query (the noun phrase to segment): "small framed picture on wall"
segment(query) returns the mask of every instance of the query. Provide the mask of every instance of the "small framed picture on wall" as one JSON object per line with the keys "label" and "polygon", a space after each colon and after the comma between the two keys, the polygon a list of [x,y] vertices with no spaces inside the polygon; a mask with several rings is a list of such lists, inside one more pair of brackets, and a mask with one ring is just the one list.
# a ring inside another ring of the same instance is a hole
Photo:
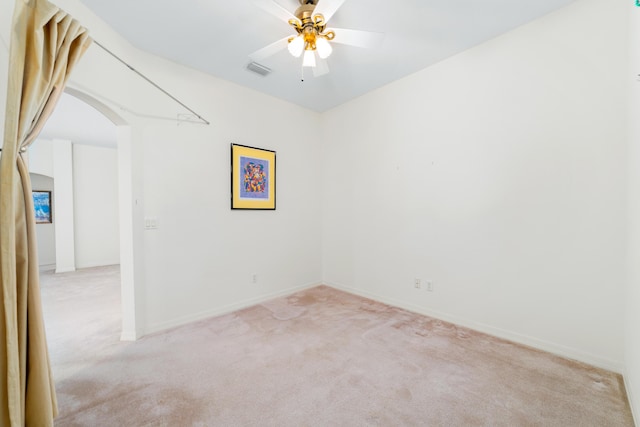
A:
{"label": "small framed picture on wall", "polygon": [[35,219],[37,224],[52,223],[51,196],[51,191],[45,191],[34,190],[32,193],[35,215]]}
{"label": "small framed picture on wall", "polygon": [[276,210],[276,152],[269,150],[235,144],[231,144],[231,209]]}

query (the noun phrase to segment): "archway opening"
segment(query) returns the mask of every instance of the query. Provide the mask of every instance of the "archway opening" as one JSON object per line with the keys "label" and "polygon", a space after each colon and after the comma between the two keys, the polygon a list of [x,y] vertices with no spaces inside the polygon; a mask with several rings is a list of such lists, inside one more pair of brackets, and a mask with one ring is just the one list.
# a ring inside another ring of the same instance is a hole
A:
{"label": "archway opening", "polygon": [[[95,302],[96,307],[105,308],[105,303],[117,304],[117,318],[120,339],[136,340],[132,249],[131,204],[131,186],[128,177],[130,161],[129,155],[130,129],[125,120],[98,100],[78,90],[67,88],[56,109],[29,153],[30,171],[53,178],[52,202],[53,226],[55,230],[55,260],[54,271],[62,275],[75,270],[86,275],[90,273],[101,273],[91,279],[89,275],[80,281],[93,280],[104,285],[104,280],[117,280],[117,299],[98,292],[92,296],[101,300]],[[46,271],[51,269],[51,255],[41,254],[41,268]]]}

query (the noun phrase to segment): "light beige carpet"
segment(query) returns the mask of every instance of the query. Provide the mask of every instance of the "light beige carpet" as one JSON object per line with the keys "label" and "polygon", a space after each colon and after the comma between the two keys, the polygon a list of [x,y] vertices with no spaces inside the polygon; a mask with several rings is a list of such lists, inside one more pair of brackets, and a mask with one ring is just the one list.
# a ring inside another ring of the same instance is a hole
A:
{"label": "light beige carpet", "polygon": [[446,323],[322,286],[239,311],[147,337],[133,343],[119,342],[120,323],[118,269],[110,266],[60,275],[44,274],[42,284],[44,308],[60,410],[56,426],[633,426],[621,376]]}

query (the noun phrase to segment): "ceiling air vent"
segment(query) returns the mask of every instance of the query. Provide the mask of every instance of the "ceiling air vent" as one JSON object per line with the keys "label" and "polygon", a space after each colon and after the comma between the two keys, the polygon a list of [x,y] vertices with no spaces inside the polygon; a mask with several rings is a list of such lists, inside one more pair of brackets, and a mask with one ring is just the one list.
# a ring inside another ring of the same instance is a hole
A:
{"label": "ceiling air vent", "polygon": [[262,76],[266,76],[273,71],[269,68],[255,62],[251,62],[246,67],[248,70],[258,74]]}

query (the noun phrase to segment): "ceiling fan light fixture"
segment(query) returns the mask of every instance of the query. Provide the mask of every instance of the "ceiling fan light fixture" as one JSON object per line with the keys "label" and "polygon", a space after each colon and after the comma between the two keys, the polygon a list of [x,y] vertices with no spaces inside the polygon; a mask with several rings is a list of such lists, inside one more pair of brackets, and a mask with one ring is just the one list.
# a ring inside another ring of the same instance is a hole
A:
{"label": "ceiling fan light fixture", "polygon": [[325,59],[330,56],[332,52],[332,48],[330,44],[327,40],[327,39],[322,36],[318,36],[316,40],[316,49],[318,54],[320,58]]}
{"label": "ceiling fan light fixture", "polygon": [[313,50],[305,50],[304,52],[303,63],[303,67],[315,67],[316,65],[315,55]]}
{"label": "ceiling fan light fixture", "polygon": [[291,54],[292,55],[297,58],[301,56],[304,49],[305,45],[303,37],[300,35],[290,40],[288,45],[288,49]]}

